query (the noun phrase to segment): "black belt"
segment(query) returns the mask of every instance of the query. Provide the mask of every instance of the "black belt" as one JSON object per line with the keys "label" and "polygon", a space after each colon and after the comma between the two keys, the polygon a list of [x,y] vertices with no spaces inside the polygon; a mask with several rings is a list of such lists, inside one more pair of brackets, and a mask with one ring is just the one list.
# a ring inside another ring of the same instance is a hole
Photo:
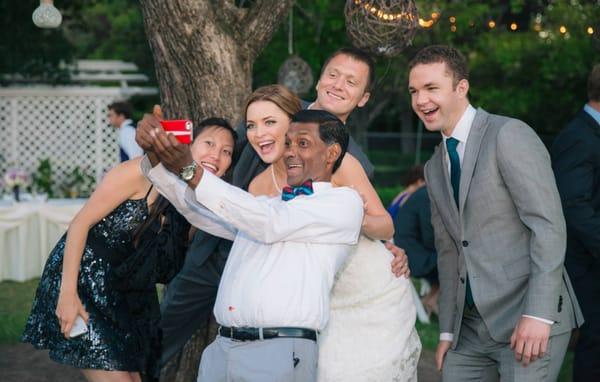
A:
{"label": "black belt", "polygon": [[245,341],[253,341],[262,339],[285,338],[300,338],[312,340],[316,342],[317,338],[317,332],[311,329],[291,327],[254,328],[250,327],[228,327],[220,326],[218,330],[218,334],[224,337],[230,338],[234,340]]}

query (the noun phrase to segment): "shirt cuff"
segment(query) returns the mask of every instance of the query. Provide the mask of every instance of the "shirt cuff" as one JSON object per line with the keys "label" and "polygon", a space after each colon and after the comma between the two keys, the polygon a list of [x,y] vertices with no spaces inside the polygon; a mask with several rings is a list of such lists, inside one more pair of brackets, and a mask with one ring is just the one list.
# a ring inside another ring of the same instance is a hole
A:
{"label": "shirt cuff", "polygon": [[149,159],[147,155],[144,155],[141,162],[140,167],[141,165],[141,170],[144,176],[147,178],[149,177],[150,170],[153,168]]}
{"label": "shirt cuff", "polygon": [[523,315],[521,316],[526,317],[534,319],[540,321],[549,325],[553,325],[554,323],[554,321],[553,321],[538,317],[529,315]]}
{"label": "shirt cuff", "polygon": [[442,332],[441,334],[440,332],[440,341],[447,341],[452,342],[453,340],[453,333]]}

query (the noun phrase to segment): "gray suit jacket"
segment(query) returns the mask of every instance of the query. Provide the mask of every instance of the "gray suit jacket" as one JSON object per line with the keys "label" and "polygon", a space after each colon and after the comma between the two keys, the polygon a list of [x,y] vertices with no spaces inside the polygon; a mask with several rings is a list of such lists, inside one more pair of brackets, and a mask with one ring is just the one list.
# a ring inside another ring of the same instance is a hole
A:
{"label": "gray suit jacket", "polygon": [[475,304],[493,339],[498,342],[508,342],[520,316],[529,315],[555,321],[550,335],[567,332],[582,323],[583,319],[569,280],[563,265],[566,242],[565,222],[547,150],[532,129],[521,121],[488,113],[478,108],[468,139],[462,164],[458,209],[453,197],[446,159],[447,151],[442,143],[425,166],[425,176],[431,203],[432,219],[436,241],[440,287],[440,332],[454,333],[454,347],[459,337],[465,298],[465,281],[468,273]]}

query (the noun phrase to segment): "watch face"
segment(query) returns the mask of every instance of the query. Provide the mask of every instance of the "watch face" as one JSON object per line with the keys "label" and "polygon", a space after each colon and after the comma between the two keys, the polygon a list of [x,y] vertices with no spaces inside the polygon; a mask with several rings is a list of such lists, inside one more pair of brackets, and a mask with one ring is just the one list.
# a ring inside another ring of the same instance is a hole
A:
{"label": "watch face", "polygon": [[195,173],[196,167],[195,165],[191,165],[183,168],[180,174],[180,175],[182,179],[187,181],[193,178],[193,177]]}

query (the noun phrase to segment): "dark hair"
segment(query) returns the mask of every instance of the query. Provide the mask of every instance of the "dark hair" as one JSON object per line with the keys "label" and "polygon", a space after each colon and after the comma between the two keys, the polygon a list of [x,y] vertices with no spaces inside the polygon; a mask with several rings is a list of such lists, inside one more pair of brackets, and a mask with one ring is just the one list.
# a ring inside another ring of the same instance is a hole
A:
{"label": "dark hair", "polygon": [[231,134],[235,144],[238,137],[237,133],[226,119],[215,117],[210,117],[203,120],[198,123],[194,124],[193,135],[194,139],[199,135],[208,127],[218,127],[222,128],[226,130]]}
{"label": "dark hair", "polygon": [[132,118],[132,110],[131,105],[127,102],[114,102],[110,104],[109,103],[108,108],[109,110],[113,110],[117,115],[123,115],[125,118],[130,119]]}
{"label": "dark hair", "polygon": [[588,78],[587,87],[588,99],[592,101],[600,102],[600,64],[593,65],[593,67]]}
{"label": "dark hair", "polygon": [[[168,207],[170,203],[166,198],[159,194],[154,202],[149,209],[147,218],[138,228],[134,233],[133,238],[134,245],[137,247],[139,241],[149,227],[153,225],[155,221],[158,221]],[[237,134],[228,121],[222,118],[212,117],[205,119],[194,125],[193,134],[194,140],[206,129],[212,127],[224,128],[232,135],[234,147],[237,139]],[[224,175],[223,177],[226,178],[230,175],[236,160],[236,155],[234,151],[231,165]]]}
{"label": "dark hair", "polygon": [[420,180],[425,180],[424,173],[424,166],[423,164],[419,164],[409,169],[405,175],[403,181],[403,186],[406,187],[410,186],[411,184],[415,183]]}
{"label": "dark hair", "polygon": [[369,70],[369,74],[367,80],[367,85],[364,91],[371,91],[374,85],[376,73],[375,72],[375,63],[372,57],[365,51],[358,48],[352,47],[345,47],[337,50],[330,55],[325,61],[322,67],[321,76],[323,75],[325,69],[331,60],[336,57],[340,55],[345,55],[350,57],[354,59],[367,65]]}
{"label": "dark hair", "polygon": [[319,131],[320,139],[328,145],[331,145],[337,143],[340,145],[341,149],[340,155],[333,166],[332,173],[334,173],[339,167],[347,150],[349,141],[349,134],[347,129],[343,122],[333,114],[323,110],[301,110],[292,116],[292,122],[301,123],[315,123],[319,125]]}
{"label": "dark hair", "polygon": [[469,80],[469,71],[467,61],[464,55],[459,51],[453,47],[442,45],[433,45],[424,48],[419,51],[413,59],[409,62],[408,67],[409,72],[416,66],[420,64],[445,63],[453,78],[453,85],[456,86],[461,79]]}

